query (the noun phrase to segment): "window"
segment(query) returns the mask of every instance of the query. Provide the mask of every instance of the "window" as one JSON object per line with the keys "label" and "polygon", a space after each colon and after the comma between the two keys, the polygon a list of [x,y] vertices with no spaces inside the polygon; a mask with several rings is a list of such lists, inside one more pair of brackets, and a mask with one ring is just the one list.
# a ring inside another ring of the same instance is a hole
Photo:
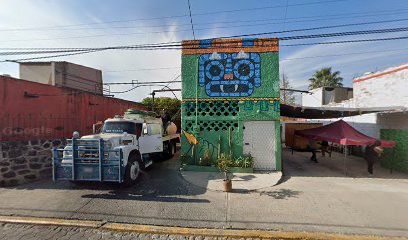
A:
{"label": "window", "polygon": [[126,132],[129,134],[136,134],[136,124],[132,122],[106,122],[103,127],[103,133],[122,133]]}
{"label": "window", "polygon": [[154,135],[161,134],[161,125],[159,124],[148,124],[149,133],[150,135]]}

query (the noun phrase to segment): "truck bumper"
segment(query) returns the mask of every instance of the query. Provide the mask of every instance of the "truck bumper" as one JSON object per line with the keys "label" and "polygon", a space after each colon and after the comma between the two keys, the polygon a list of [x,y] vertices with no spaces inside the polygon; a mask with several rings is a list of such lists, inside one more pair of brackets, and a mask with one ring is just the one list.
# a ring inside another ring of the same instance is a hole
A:
{"label": "truck bumper", "polygon": [[53,180],[57,181],[61,180],[78,181],[116,182],[123,182],[124,169],[123,162],[123,155],[122,150],[104,150],[104,142],[102,139],[98,140],[69,139],[68,142],[73,146],[71,150],[53,148]]}

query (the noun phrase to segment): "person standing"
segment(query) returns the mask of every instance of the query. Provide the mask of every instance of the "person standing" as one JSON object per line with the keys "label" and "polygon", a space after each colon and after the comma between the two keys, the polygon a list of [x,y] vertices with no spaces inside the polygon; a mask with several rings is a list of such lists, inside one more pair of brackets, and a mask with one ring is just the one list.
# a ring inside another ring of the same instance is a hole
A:
{"label": "person standing", "polygon": [[372,175],[373,175],[373,166],[375,162],[378,158],[379,157],[379,153],[376,151],[376,147],[382,146],[381,145],[381,143],[378,139],[376,142],[372,144],[367,146],[365,152],[364,157],[367,162],[367,169],[369,174]]}
{"label": "person standing", "polygon": [[316,155],[317,147],[317,142],[314,140],[310,140],[309,143],[309,148],[312,153],[312,155],[310,159],[316,163],[318,162],[317,159]]}
{"label": "person standing", "polygon": [[325,153],[328,153],[330,157],[330,155],[331,155],[329,151],[329,143],[326,141],[322,141],[321,144],[321,148],[322,156],[325,156]]}

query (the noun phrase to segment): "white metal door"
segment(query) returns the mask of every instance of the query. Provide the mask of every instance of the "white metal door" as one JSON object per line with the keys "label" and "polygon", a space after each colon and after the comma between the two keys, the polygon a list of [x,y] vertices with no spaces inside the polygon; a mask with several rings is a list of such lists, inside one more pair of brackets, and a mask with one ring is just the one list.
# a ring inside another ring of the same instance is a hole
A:
{"label": "white metal door", "polygon": [[276,170],[276,154],[275,156],[276,146],[275,121],[248,121],[243,123],[245,128],[243,134],[244,145],[243,148],[244,154],[251,154],[254,158],[254,170]]}
{"label": "white metal door", "polygon": [[160,124],[152,123],[153,124],[149,124],[151,123],[147,124],[147,128],[148,134],[144,134],[140,137],[139,138],[139,150],[141,154],[145,153],[162,152],[163,150],[162,132],[162,128]]}

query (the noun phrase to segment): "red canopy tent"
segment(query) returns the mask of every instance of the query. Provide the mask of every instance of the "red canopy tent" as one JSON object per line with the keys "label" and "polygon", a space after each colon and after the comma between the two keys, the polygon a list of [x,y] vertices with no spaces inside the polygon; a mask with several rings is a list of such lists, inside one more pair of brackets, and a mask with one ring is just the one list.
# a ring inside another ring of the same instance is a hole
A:
{"label": "red canopy tent", "polygon": [[[346,166],[347,146],[350,145],[360,146],[363,145],[369,145],[375,143],[377,139],[368,136],[358,131],[344,121],[340,120],[333,123],[319,127],[310,129],[302,130],[296,130],[295,135],[304,137],[310,139],[330,142],[340,144],[345,146],[344,157],[344,172],[346,175]],[[393,147],[397,144],[395,141],[381,140],[381,147]]]}
{"label": "red canopy tent", "polygon": [[[343,120],[340,120],[333,123],[319,127],[310,129],[302,130],[296,130],[295,135],[301,136],[309,139],[337,143],[343,145],[358,145],[356,146],[365,145],[369,145],[375,143],[376,139],[363,134],[351,126]],[[397,143],[394,141],[384,140],[380,140],[382,147],[394,147]]]}

